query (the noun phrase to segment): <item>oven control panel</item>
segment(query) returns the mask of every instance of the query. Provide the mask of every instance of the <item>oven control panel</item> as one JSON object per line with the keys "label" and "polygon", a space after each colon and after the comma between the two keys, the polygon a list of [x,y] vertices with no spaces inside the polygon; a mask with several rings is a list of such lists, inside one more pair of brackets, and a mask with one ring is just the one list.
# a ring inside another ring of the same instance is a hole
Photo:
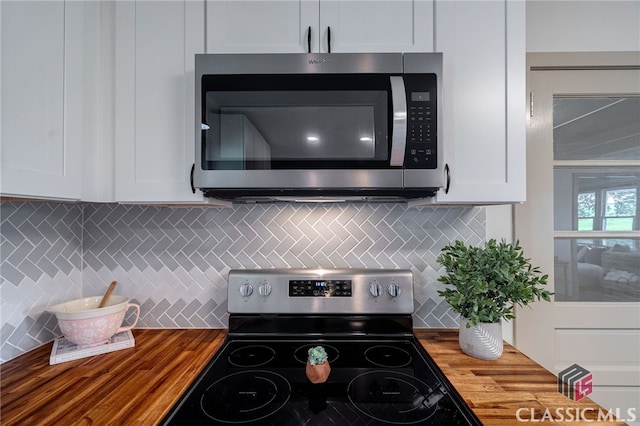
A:
{"label": "oven control panel", "polygon": [[313,280],[289,280],[289,297],[352,297],[352,280],[347,280],[315,279]]}
{"label": "oven control panel", "polygon": [[229,272],[228,289],[228,312],[250,314],[372,314],[413,314],[413,276],[411,270],[355,269],[267,269],[265,270],[233,270]]}

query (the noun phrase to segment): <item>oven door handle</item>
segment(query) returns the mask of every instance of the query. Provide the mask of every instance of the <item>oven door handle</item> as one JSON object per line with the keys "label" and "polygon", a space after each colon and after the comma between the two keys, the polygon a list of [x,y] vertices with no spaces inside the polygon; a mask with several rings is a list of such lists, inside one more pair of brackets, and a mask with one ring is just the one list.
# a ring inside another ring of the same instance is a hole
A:
{"label": "oven door handle", "polygon": [[404,81],[402,76],[391,76],[390,79],[392,102],[393,112],[391,150],[390,166],[403,166],[405,156],[407,129],[407,110],[406,95]]}

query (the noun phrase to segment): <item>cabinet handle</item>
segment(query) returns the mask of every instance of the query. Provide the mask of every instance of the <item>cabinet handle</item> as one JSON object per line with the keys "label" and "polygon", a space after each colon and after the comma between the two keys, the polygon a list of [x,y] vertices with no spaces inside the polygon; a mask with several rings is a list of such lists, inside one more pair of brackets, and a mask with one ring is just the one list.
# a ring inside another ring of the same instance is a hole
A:
{"label": "cabinet handle", "polygon": [[450,169],[448,164],[445,164],[445,165],[446,185],[444,191],[445,195],[446,194],[449,192],[450,186],[450,182],[451,178]]}
{"label": "cabinet handle", "polygon": [[195,189],[194,183],[194,179],[195,163],[193,163],[190,174],[190,183],[192,192],[195,194],[196,190]]}
{"label": "cabinet handle", "polygon": [[308,28],[307,40],[308,46],[308,53],[311,53],[311,34],[312,30],[310,25]]}
{"label": "cabinet handle", "polygon": [[331,30],[329,26],[327,29],[328,48],[328,53],[331,53]]}

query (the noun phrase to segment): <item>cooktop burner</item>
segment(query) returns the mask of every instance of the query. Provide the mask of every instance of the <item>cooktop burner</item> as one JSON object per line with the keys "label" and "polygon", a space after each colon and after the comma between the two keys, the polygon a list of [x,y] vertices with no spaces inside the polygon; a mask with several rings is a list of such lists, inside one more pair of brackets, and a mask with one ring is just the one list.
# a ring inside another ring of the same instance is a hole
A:
{"label": "cooktop burner", "polygon": [[403,367],[410,364],[412,359],[410,354],[405,349],[387,345],[377,345],[369,348],[364,352],[365,358],[373,365],[381,367]]}
{"label": "cooktop burner", "polygon": [[230,354],[228,360],[231,365],[238,367],[258,367],[266,364],[275,358],[275,351],[270,347],[263,345],[251,345],[237,349]]}
{"label": "cooktop burner", "polygon": [[[229,333],[225,343],[163,421],[164,425],[254,425],[294,426],[427,425],[470,425],[481,424],[446,379],[413,334],[413,277],[409,270],[327,269],[274,269],[270,270],[236,270],[229,273],[228,293]],[[325,382],[313,384],[307,376],[306,367],[309,349],[320,345],[327,351],[330,373]]]}
{"label": "cooktop burner", "polygon": [[282,408],[289,399],[291,387],[286,378],[275,372],[260,370],[249,370],[230,374],[218,380],[204,390],[200,398],[202,412],[212,420],[222,423],[246,423],[259,421],[272,415]]}
{"label": "cooktop burner", "polygon": [[447,392],[440,386],[432,388],[414,376],[394,371],[382,371],[365,372],[357,376],[349,383],[347,391],[349,399],[358,410],[375,420],[391,424],[422,424],[430,419],[435,414],[439,407],[438,402]]}

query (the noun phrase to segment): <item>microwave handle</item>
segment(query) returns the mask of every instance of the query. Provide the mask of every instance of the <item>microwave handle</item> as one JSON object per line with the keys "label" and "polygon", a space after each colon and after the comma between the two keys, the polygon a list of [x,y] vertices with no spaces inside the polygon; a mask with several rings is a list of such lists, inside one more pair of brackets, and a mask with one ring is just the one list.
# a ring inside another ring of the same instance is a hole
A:
{"label": "microwave handle", "polygon": [[405,88],[404,81],[402,76],[390,76],[393,113],[391,151],[390,166],[403,166],[405,156],[407,129],[407,109]]}

